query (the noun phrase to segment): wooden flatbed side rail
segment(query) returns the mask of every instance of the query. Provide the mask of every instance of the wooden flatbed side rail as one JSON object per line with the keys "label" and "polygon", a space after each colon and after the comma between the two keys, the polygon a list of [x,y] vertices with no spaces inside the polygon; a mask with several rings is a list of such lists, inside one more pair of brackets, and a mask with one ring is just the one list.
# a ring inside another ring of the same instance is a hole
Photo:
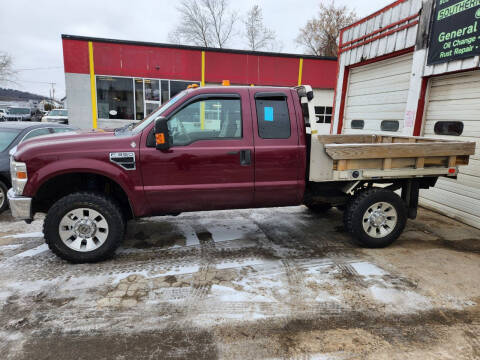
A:
{"label": "wooden flatbed side rail", "polygon": [[365,159],[405,158],[418,157],[447,156],[451,157],[465,155],[475,155],[475,142],[450,142],[406,143],[381,143],[359,144],[325,144],[325,150],[330,157],[334,160]]}
{"label": "wooden flatbed side rail", "polygon": [[433,138],[419,137],[405,136],[391,136],[375,134],[341,134],[339,135],[318,135],[318,139],[320,143],[327,145],[328,144],[363,144],[386,143],[429,143],[434,142],[439,143],[450,142],[450,140],[441,139]]}

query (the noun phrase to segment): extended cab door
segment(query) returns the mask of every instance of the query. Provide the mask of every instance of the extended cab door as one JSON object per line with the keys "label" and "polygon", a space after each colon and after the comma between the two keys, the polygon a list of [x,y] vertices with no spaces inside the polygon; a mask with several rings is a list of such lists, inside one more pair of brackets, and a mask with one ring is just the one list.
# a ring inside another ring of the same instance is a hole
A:
{"label": "extended cab door", "polygon": [[190,98],[180,105],[167,118],[172,147],[166,151],[160,151],[146,145],[146,138],[142,139],[141,164],[145,194],[152,209],[155,214],[172,213],[176,212],[235,208],[247,208],[253,206],[254,176],[254,164],[251,114],[248,99],[248,89],[242,93],[233,91],[228,93],[224,92],[217,94],[200,94]]}
{"label": "extended cab door", "polygon": [[294,93],[289,89],[279,89],[274,92],[265,92],[251,88],[250,92],[255,148],[255,191],[254,202],[256,207],[296,205],[301,203],[305,187],[306,155],[305,140],[301,135],[297,124],[301,109],[295,105],[293,99]]}

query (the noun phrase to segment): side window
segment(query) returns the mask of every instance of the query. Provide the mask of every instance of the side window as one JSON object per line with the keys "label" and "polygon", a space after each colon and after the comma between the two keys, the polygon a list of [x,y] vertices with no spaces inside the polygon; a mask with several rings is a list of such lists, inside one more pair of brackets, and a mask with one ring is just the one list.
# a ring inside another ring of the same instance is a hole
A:
{"label": "side window", "polygon": [[351,128],[354,129],[363,129],[364,127],[364,120],[352,120],[351,123]]}
{"label": "side window", "polygon": [[45,135],[51,134],[50,128],[40,128],[42,129],[37,129],[30,132],[22,139],[22,142],[32,138],[40,136]]}
{"label": "side window", "polygon": [[286,97],[274,97],[270,98],[256,98],[256,106],[259,136],[264,139],[288,139],[291,135],[291,128],[287,102]]}
{"label": "side window", "polygon": [[184,146],[199,140],[242,139],[242,130],[241,103],[240,99],[209,99],[195,102],[188,105],[173,116],[168,122],[168,126],[171,138],[172,146]]}
{"label": "side window", "polygon": [[327,106],[315,106],[315,115],[317,120],[315,121],[318,123],[331,123],[332,117],[332,109],[334,108]]}
{"label": "side window", "polygon": [[381,130],[384,131],[388,131],[395,132],[399,130],[399,121],[395,120],[385,120],[381,122]]}
{"label": "side window", "polygon": [[457,121],[440,121],[435,123],[434,128],[434,133],[437,135],[460,136],[463,132],[464,128],[464,126],[463,122]]}

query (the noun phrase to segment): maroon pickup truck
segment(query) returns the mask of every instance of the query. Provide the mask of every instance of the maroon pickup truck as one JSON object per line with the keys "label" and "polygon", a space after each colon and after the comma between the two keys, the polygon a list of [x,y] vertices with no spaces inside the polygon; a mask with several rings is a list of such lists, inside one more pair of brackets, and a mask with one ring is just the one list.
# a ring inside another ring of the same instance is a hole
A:
{"label": "maroon pickup truck", "polygon": [[[309,86],[295,88],[253,87],[221,87],[189,89],[179,94],[140,123],[109,131],[86,131],[40,138],[21,144],[11,159],[12,188],[7,194],[15,218],[31,221],[35,213],[46,213],[44,232],[46,243],[55,254],[72,262],[93,262],[111,257],[123,239],[127,220],[147,216],[170,215],[193,211],[288,206],[304,204],[314,211],[323,211],[333,206],[345,209],[345,228],[365,246],[376,247],[387,246],[402,233],[407,217],[415,218],[419,189],[433,186],[439,175],[454,175],[448,168],[416,173],[413,169],[402,173],[369,174],[367,170],[339,168],[346,164],[328,156],[330,140],[311,135],[308,119],[313,118],[312,105],[313,92]],[[393,192],[402,188],[402,198]]]}

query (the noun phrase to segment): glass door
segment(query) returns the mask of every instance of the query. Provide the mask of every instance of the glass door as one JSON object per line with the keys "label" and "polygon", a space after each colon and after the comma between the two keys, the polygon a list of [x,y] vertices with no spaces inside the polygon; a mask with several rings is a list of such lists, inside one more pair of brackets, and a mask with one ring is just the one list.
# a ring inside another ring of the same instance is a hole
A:
{"label": "glass door", "polygon": [[144,83],[145,113],[145,118],[150,114],[157,108],[161,105],[161,101],[160,82],[159,80],[151,79],[144,79]]}

